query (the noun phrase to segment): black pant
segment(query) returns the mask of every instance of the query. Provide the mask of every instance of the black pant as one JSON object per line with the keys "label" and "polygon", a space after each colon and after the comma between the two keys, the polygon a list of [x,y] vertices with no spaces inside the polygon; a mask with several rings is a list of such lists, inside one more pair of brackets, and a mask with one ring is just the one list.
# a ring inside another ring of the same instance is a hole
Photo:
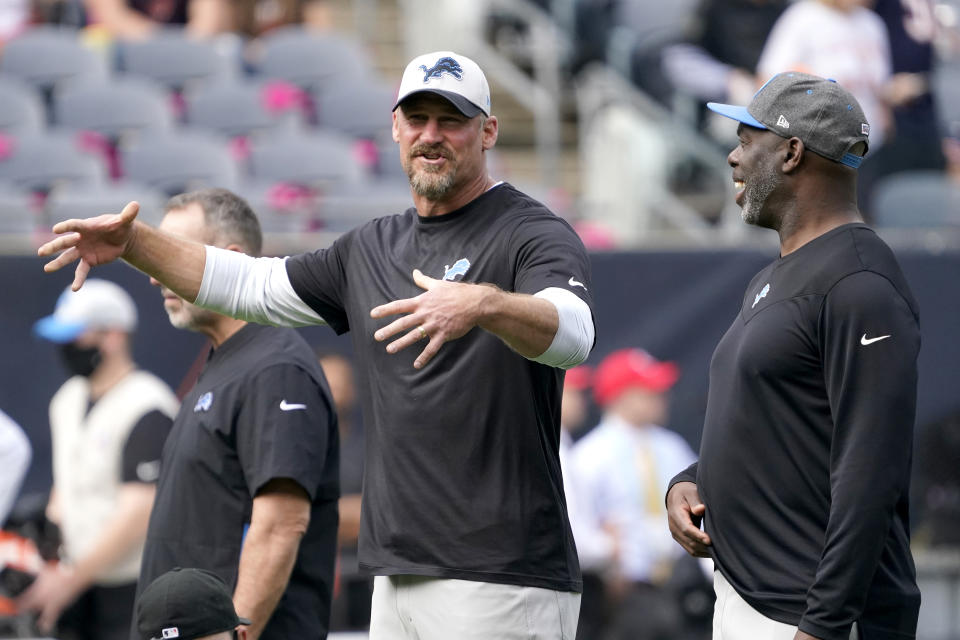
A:
{"label": "black pant", "polygon": [[61,640],[129,640],[136,592],[136,582],[118,586],[93,586],[81,595],[79,599],[65,612],[58,623],[57,637]]}

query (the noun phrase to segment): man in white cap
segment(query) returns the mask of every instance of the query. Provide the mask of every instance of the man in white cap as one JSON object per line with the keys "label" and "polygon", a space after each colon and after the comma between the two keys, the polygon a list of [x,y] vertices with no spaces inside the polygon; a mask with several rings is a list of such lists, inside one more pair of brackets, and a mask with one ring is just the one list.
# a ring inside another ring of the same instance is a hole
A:
{"label": "man in white cap", "polygon": [[105,280],[90,280],[81,292],[64,291],[53,314],[38,321],[33,329],[41,337],[59,345],[65,366],[71,375],[51,400],[50,409],[53,455],[53,484],[46,516],[60,526],[63,542],[61,563],[44,569],[30,588],[17,600],[20,608],[39,612],[38,625],[45,633],[54,628],[63,613],[58,637],[96,640],[127,640],[148,519],[153,502],[162,448],[179,404],[170,389],[154,375],[137,369],[130,352],[130,335],[137,323],[136,305],[120,286]]}
{"label": "man in white cap", "polygon": [[[573,638],[582,586],[576,551],[566,512],[558,452],[562,372],[586,359],[594,343],[588,255],[569,225],[533,199],[487,174],[486,153],[497,141],[498,121],[490,112],[489,87],[478,64],[455,52],[436,52],[414,58],[405,69],[393,115],[393,132],[416,206],[399,215],[382,217],[346,233],[329,248],[285,259],[256,258],[174,238],[135,220],[138,205],[131,203],[120,214],[60,223],[54,231],[66,234],[42,247],[41,256],[66,251],[46,268],[53,271],[80,257],[75,287],[80,287],[90,267],[121,257],[197,305],[256,322],[285,325],[328,324],[339,333],[351,331],[361,385],[367,438],[359,558],[360,570],[375,576],[370,637],[376,639]],[[425,341],[424,349],[406,350]]]}

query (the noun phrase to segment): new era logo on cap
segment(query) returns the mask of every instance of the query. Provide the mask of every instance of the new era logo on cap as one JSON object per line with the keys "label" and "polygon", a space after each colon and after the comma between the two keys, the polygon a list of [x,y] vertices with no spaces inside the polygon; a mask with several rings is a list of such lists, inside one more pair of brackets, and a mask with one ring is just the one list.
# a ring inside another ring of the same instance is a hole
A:
{"label": "new era logo on cap", "polygon": [[790,126],[789,122],[788,122],[783,114],[781,114],[778,119],[776,125],[779,127],[785,128],[789,128]]}

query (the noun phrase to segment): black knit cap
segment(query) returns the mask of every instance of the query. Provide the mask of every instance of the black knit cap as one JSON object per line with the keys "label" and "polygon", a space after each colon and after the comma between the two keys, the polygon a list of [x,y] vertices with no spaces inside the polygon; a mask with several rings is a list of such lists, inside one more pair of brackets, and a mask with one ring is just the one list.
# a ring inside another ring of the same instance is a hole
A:
{"label": "black knit cap", "polygon": [[142,640],[189,640],[232,630],[238,625],[250,625],[250,621],[238,616],[234,608],[231,595],[225,583],[215,574],[206,570],[176,568],[160,576],[143,591],[136,605],[137,627]]}

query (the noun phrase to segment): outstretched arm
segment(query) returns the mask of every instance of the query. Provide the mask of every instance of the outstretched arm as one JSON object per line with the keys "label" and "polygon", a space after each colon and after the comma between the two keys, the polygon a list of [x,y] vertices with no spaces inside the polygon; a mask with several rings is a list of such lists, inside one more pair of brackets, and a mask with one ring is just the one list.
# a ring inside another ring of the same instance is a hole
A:
{"label": "outstretched arm", "polygon": [[44,267],[47,272],[56,271],[79,259],[72,288],[75,292],[82,286],[91,268],[120,259],[153,277],[186,300],[192,301],[196,299],[204,273],[205,246],[165,233],[136,220],[139,204],[131,201],[120,214],[109,214],[87,219],[73,219],[61,222],[53,227],[53,232],[59,236],[39,248],[38,256],[48,256],[63,252]]}

